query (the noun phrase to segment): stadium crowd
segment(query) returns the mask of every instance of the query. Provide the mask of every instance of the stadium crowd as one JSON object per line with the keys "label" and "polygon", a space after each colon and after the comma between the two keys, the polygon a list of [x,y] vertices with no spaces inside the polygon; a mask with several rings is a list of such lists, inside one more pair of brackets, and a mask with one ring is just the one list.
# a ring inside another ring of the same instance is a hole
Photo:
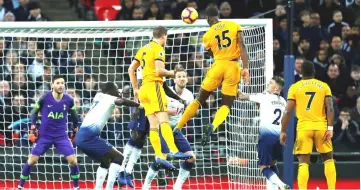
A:
{"label": "stadium crowd", "polygon": [[[313,62],[316,70],[316,78],[325,82],[331,87],[337,114],[334,125],[334,143],[336,151],[359,151],[360,131],[359,99],[360,93],[360,51],[359,47],[360,35],[360,0],[295,0],[295,28],[293,32],[294,52],[296,57],[294,74],[296,82],[301,79],[300,70],[302,64],[307,61]],[[0,146],[28,146],[27,135],[31,107],[35,100],[46,90],[50,90],[51,76],[56,73],[67,75],[67,92],[73,96],[77,105],[79,117],[87,112],[91,98],[95,95],[98,88],[98,77],[94,75],[92,64],[87,60],[84,52],[79,50],[69,50],[69,39],[56,39],[52,40],[0,37]],[[123,0],[121,9],[116,16],[115,20],[148,20],[179,19],[182,11],[185,7],[190,6],[198,10],[200,18],[204,18],[204,11],[207,6],[219,6],[221,18],[238,18],[261,17],[273,19],[274,35],[273,45],[274,61],[274,75],[283,75],[283,63],[288,27],[284,0],[239,0],[235,1],[173,0],[154,1],[150,0]],[[50,21],[48,17],[41,13],[41,4],[32,0],[0,0],[0,21]],[[206,55],[198,52],[187,54],[183,52],[181,48],[173,48],[172,53],[176,52],[178,56],[172,56],[168,57],[172,63],[181,64],[188,69],[188,85],[199,85],[210,64],[206,61],[202,61]],[[130,118],[128,109],[121,109],[117,108],[104,134],[109,139],[113,139],[112,144],[123,143],[123,139],[127,139],[129,135],[126,131],[126,125]],[[114,65],[121,64],[128,68],[131,58],[142,43],[135,39],[129,40],[114,39],[109,45],[113,47],[109,54],[113,57],[128,57],[120,60],[116,59]],[[88,0],[81,1],[69,0],[83,21],[97,18],[94,8],[94,1]],[[213,94],[192,125],[207,123],[214,114],[217,94]],[[174,40],[173,44],[186,45],[189,41],[177,42]],[[275,9],[266,15],[260,13]],[[124,90],[130,87],[123,85]],[[186,62],[192,60],[192,65]],[[150,39],[141,39],[145,41]],[[123,77],[128,80],[127,76]]]}

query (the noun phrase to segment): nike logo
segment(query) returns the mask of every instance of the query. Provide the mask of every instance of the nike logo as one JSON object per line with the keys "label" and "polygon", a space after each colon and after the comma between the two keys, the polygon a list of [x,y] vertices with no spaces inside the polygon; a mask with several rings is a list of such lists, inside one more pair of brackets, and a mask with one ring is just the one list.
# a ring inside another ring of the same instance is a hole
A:
{"label": "nike logo", "polygon": [[52,107],[54,105],[48,105],[48,107]]}

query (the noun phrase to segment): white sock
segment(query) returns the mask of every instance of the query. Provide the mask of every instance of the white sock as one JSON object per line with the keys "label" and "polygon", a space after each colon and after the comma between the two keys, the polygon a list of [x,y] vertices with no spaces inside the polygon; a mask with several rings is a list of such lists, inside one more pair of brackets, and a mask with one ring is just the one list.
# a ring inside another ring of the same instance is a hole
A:
{"label": "white sock", "polygon": [[278,186],[277,186],[267,179],[266,180],[266,190],[278,190]]}
{"label": "white sock", "polygon": [[108,171],[108,169],[104,168],[103,168],[99,166],[97,170],[96,179],[96,184],[94,189],[97,190],[102,190],[103,188],[103,184],[107,175]]}
{"label": "white sock", "polygon": [[279,187],[285,186],[284,185],[284,183],[278,178],[277,174],[273,174],[275,175],[272,175],[269,179],[270,182],[278,186]]}
{"label": "white sock", "polygon": [[107,182],[106,186],[106,190],[113,190],[115,179],[116,181],[117,175],[120,171],[120,166],[119,164],[111,163],[109,169],[108,179]]}
{"label": "white sock", "polygon": [[126,171],[128,174],[132,173],[132,171],[134,167],[134,165],[138,160],[141,154],[141,149],[139,149],[134,147],[129,159],[129,160],[126,167]]}
{"label": "white sock", "polygon": [[152,180],[157,176],[158,172],[159,171],[154,171],[150,166],[146,176],[144,183],[142,187],[142,190],[148,190],[150,188]]}
{"label": "white sock", "polygon": [[132,152],[134,151],[132,150],[136,148],[132,146],[127,143],[124,148],[123,153],[124,158],[122,162],[122,164],[120,170],[120,171],[124,171],[126,165]]}
{"label": "white sock", "polygon": [[179,171],[179,174],[174,185],[173,186],[173,190],[180,190],[182,189],[182,185],[183,185],[185,181],[188,177],[190,173],[190,171],[186,170],[181,167]]}

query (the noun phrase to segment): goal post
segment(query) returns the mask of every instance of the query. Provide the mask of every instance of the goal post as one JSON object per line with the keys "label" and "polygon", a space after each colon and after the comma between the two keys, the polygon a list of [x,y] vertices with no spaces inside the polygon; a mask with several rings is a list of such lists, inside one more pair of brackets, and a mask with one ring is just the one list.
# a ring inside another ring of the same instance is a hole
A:
{"label": "goal post", "polygon": [[[91,100],[101,84],[107,81],[115,81],[121,89],[130,89],[130,83],[127,71],[133,57],[139,48],[150,41],[153,28],[162,25],[168,29],[168,39],[166,47],[166,66],[169,70],[180,64],[186,69],[188,76],[187,88],[197,95],[201,82],[213,61],[205,51],[202,41],[202,35],[210,28],[205,20],[198,20],[193,24],[186,24],[179,20],[150,21],[117,21],[103,22],[99,21],[81,22],[7,22],[0,24],[0,60],[3,52],[3,64],[9,64],[7,72],[0,73],[0,81],[7,81],[10,87],[10,94],[3,96],[7,103],[0,112],[5,121],[0,120],[0,127],[5,126],[0,138],[0,188],[11,188],[16,187],[24,164],[30,151],[31,144],[26,140],[31,108],[34,102],[41,94],[50,89],[51,75],[62,74],[66,81],[66,92],[73,96],[77,104],[79,117],[86,114]],[[257,155],[258,125],[257,121],[258,113],[256,105],[251,103],[236,101],[229,117],[224,125],[220,127],[213,136],[209,146],[201,147],[200,142],[202,126],[211,122],[216,109],[220,106],[220,90],[213,93],[205,106],[201,108],[198,115],[189,122],[185,132],[196,154],[197,162],[183,188],[188,189],[261,189],[266,186],[257,165]],[[265,91],[266,84],[273,76],[273,39],[271,19],[231,19],[243,27],[245,44],[249,55],[250,85],[240,85],[240,90],[245,93],[256,93]],[[26,187],[35,188],[62,189],[71,187],[69,169],[65,159],[52,147],[39,161],[33,169]],[[130,136],[127,127],[130,117],[129,108],[117,108],[104,129],[102,136],[121,151]],[[81,188],[93,188],[98,163],[92,161],[77,149],[78,160],[80,167]],[[141,159],[136,165],[133,172],[136,187],[140,188],[147,171],[154,158],[154,152],[148,141],[142,151]],[[177,172],[167,174],[168,185],[173,185],[177,176]],[[175,84],[169,78],[166,83]],[[125,97],[131,97],[130,93]]]}

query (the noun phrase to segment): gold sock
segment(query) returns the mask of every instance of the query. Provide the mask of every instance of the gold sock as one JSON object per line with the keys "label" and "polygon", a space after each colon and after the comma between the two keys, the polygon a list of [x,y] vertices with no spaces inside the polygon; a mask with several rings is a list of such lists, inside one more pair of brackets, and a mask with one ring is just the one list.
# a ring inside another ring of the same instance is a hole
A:
{"label": "gold sock", "polygon": [[149,132],[150,143],[151,143],[154,150],[156,156],[160,158],[165,159],[164,155],[162,154],[161,147],[161,142],[159,134],[158,129],[153,129],[151,128]]}
{"label": "gold sock", "polygon": [[336,181],[336,172],[335,163],[333,159],[329,159],[324,162],[324,172],[327,182],[328,186],[328,189],[335,189]]}
{"label": "gold sock", "polygon": [[309,165],[306,163],[300,163],[299,166],[298,171],[298,175],[297,179],[298,183],[298,188],[301,189],[307,189],[308,182],[309,176]]}
{"label": "gold sock", "polygon": [[171,152],[180,152],[175,144],[175,142],[173,132],[171,127],[169,123],[161,123],[160,126],[161,130],[161,134],[165,141],[167,145]]}
{"label": "gold sock", "polygon": [[193,100],[187,107],[182,116],[178,122],[177,126],[175,126],[179,129],[183,129],[182,128],[191,118],[195,116],[197,112],[200,105],[199,101],[197,100]]}
{"label": "gold sock", "polygon": [[215,117],[212,124],[214,126],[213,131],[215,131],[219,126],[220,125],[224,122],[228,115],[230,111],[229,107],[225,105],[222,105],[217,111],[215,115]]}

